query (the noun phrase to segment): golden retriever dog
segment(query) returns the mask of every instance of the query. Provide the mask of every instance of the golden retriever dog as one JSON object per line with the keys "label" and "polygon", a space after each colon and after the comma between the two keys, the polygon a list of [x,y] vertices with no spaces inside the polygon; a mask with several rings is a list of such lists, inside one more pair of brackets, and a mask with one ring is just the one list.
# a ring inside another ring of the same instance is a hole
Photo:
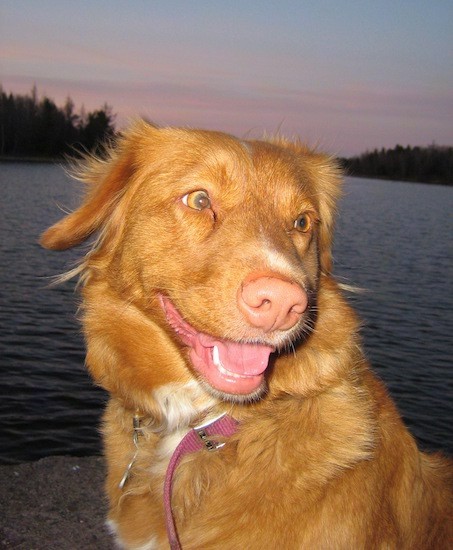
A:
{"label": "golden retriever dog", "polygon": [[81,312],[87,348],[87,365],[95,381],[111,394],[103,422],[110,524],[119,545],[129,549],[382,549],[451,549],[452,468],[448,458],[419,451],[382,383],[372,373],[362,350],[357,318],[332,275],[331,252],[336,203],[340,193],[342,176],[334,160],[297,142],[279,139],[245,141],[219,132],[157,127],[140,121],[119,137],[102,158],[86,158],[78,176],[89,187],[83,205],[43,233],[42,246],[56,250],[72,248],[96,233],[91,249],[68,277],[80,275],[83,299]]}

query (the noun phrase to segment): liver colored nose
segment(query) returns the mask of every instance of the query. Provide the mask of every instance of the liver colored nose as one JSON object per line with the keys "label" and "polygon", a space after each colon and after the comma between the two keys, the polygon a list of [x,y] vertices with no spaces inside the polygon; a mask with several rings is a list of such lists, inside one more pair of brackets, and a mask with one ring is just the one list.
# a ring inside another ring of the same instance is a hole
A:
{"label": "liver colored nose", "polygon": [[304,289],[299,285],[275,276],[259,276],[255,278],[249,276],[243,283],[238,292],[237,301],[240,310],[249,324],[266,332],[277,330],[287,330],[293,327],[299,320],[302,313],[306,310],[308,303],[308,298]]}

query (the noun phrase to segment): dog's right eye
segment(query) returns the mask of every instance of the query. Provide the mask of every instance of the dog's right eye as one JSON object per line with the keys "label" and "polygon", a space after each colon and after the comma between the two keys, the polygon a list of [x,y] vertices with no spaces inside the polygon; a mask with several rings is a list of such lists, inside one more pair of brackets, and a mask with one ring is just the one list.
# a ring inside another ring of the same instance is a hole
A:
{"label": "dog's right eye", "polygon": [[308,233],[312,227],[312,220],[311,216],[307,213],[303,213],[305,214],[301,214],[295,221],[294,224],[294,228],[298,231],[302,233]]}
{"label": "dog's right eye", "polygon": [[203,190],[198,190],[187,194],[182,197],[182,202],[188,207],[199,211],[211,208],[211,201],[209,196],[207,192]]}

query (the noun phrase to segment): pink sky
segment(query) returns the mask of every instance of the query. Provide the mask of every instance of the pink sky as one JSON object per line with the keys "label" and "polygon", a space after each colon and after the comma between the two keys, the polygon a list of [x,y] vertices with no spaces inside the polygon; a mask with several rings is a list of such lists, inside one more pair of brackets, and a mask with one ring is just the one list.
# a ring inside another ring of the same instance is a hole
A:
{"label": "pink sky", "polygon": [[118,127],[137,116],[144,116],[160,124],[186,125],[224,130],[238,135],[280,132],[287,135],[296,135],[331,152],[347,156],[369,149],[401,145],[453,144],[453,41],[451,31],[453,12],[450,2],[427,3],[415,1],[402,6],[385,0],[377,4],[323,1],[310,8],[297,1],[226,2],[180,1],[157,2],[100,0],[72,3],[49,1],[16,0],[0,8],[0,64],[2,86],[6,92],[27,93],[35,83],[41,95],[45,94],[62,105],[69,94],[77,106],[92,110],[107,102],[117,114]]}

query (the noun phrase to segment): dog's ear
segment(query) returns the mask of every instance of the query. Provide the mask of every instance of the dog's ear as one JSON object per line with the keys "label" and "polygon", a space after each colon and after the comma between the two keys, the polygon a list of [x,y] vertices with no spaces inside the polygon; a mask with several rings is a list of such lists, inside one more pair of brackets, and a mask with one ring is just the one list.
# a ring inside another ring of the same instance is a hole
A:
{"label": "dog's ear", "polygon": [[343,179],[343,174],[338,161],[334,157],[315,151],[297,140],[291,141],[279,137],[276,142],[297,156],[302,172],[303,181],[308,177],[309,192],[317,207],[319,216],[319,235],[318,239],[320,267],[323,273],[330,274],[332,270],[332,255],[333,233],[335,222],[337,202],[341,195],[341,187]]}
{"label": "dog's ear", "polygon": [[90,178],[90,183],[93,187],[80,207],[46,230],[41,237],[40,244],[46,248],[56,250],[64,250],[76,246],[85,240],[103,225],[113,210],[115,205],[131,174],[131,164],[129,158],[121,157],[110,165],[110,169],[102,172],[94,168],[94,163],[100,163],[100,160],[90,160],[91,167],[87,171],[86,181]]}
{"label": "dog's ear", "polygon": [[342,171],[337,160],[326,155],[315,153],[311,153],[312,179],[314,186],[314,192],[318,205],[320,223],[319,224],[319,237],[318,242],[321,271],[326,274],[330,274],[332,270],[332,250],[337,203],[341,195],[341,187],[343,179]]}
{"label": "dog's ear", "polygon": [[134,172],[134,146],[136,139],[144,131],[153,131],[153,126],[142,122],[135,125],[133,129],[119,139],[117,144],[107,155],[106,159],[87,158],[82,168],[77,170],[76,177],[86,183],[89,188],[86,198],[79,208],[46,230],[40,238],[40,244],[46,248],[56,250],[64,250],[76,246],[85,240],[93,233],[101,228],[109,218],[127,186],[127,184]]}

